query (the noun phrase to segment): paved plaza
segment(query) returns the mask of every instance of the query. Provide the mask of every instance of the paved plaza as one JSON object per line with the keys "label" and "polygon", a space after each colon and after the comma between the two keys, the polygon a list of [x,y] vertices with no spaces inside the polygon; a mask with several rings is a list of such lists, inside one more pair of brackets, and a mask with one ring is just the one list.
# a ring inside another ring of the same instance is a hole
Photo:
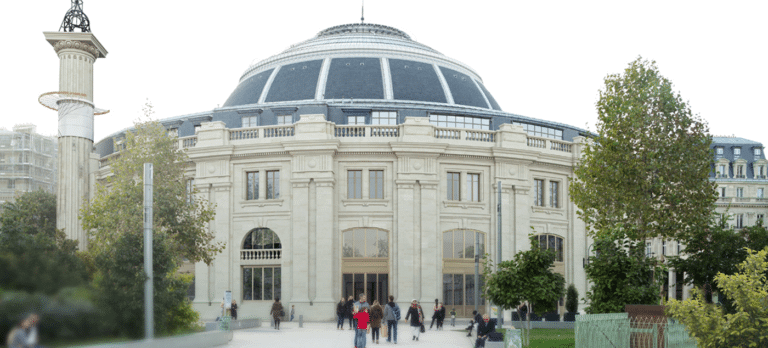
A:
{"label": "paved plaza", "polygon": [[[345,330],[336,330],[336,322],[318,323],[304,323],[304,328],[299,328],[298,321],[281,323],[279,331],[269,327],[269,323],[264,327],[251,329],[235,330],[233,338],[228,345],[222,347],[244,348],[250,347],[287,348],[299,347],[304,348],[326,348],[353,347],[354,330],[350,330],[345,326]],[[370,335],[369,333],[366,347],[388,347],[411,346],[425,348],[467,348],[472,347],[475,338],[466,337],[466,331],[454,331],[462,328],[458,324],[454,327],[446,326],[444,331],[429,330],[421,334],[419,341],[413,341],[410,332],[410,326],[401,320],[398,326],[398,344],[386,343],[386,337],[382,337],[379,344],[371,343]]]}

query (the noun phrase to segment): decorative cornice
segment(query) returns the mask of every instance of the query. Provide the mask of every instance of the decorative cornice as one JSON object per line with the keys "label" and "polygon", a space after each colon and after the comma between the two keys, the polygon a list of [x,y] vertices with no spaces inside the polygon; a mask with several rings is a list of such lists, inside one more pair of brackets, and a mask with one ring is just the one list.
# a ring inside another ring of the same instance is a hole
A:
{"label": "decorative cornice", "polygon": [[342,202],[343,206],[361,206],[365,207],[372,206],[380,206],[387,207],[389,204],[389,200],[379,199],[343,199]]}
{"label": "decorative cornice", "polygon": [[476,209],[485,210],[486,202],[474,202],[452,201],[443,201],[443,206],[446,208],[451,208],[472,209]]}
{"label": "decorative cornice", "polygon": [[261,109],[245,109],[243,110],[237,110],[237,113],[240,114],[260,114],[264,111]]}
{"label": "decorative cornice", "polygon": [[282,206],[285,200],[282,199],[266,199],[262,200],[254,200],[242,201],[240,202],[241,208],[252,207],[278,206]]}
{"label": "decorative cornice", "polygon": [[565,214],[562,208],[554,208],[542,207],[532,206],[532,212],[537,213],[544,213],[548,215],[557,215],[564,216]]}
{"label": "decorative cornice", "polygon": [[99,52],[98,48],[91,44],[86,42],[74,40],[61,40],[56,42],[53,46],[54,49],[57,54],[62,50],[69,49],[81,50],[93,56],[94,59],[99,57]]}

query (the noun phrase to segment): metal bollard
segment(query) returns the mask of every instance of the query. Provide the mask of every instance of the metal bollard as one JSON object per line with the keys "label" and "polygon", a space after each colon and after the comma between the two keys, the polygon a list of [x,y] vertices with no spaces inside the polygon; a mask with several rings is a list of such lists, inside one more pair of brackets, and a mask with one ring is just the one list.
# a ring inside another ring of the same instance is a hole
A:
{"label": "metal bollard", "polygon": [[303,315],[299,315],[299,328],[303,328]]}

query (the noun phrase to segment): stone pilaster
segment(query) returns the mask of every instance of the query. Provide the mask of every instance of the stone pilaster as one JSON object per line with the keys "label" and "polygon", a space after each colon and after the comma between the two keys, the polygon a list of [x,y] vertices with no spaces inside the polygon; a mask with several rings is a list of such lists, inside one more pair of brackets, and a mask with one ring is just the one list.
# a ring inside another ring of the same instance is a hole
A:
{"label": "stone pilaster", "polygon": [[418,244],[414,244],[414,233],[413,229],[415,217],[414,214],[414,188],[416,184],[414,181],[406,180],[396,180],[397,200],[397,219],[396,223],[397,243],[397,249],[399,254],[394,262],[397,266],[397,271],[395,275],[397,278],[397,288],[393,291],[396,298],[402,299],[405,298],[411,299],[416,297],[415,281],[419,281],[415,277],[416,266],[415,259],[415,249]]}
{"label": "stone pilaster", "polygon": [[310,278],[309,269],[309,263],[313,261],[309,259],[309,217],[307,213],[309,209],[309,179],[292,179],[292,211],[297,213],[293,214],[292,245],[292,254],[293,260],[292,277],[291,282],[286,285],[292,286],[292,298],[289,300],[293,303],[307,303],[310,301],[309,296],[309,282]]}
{"label": "stone pilaster", "polygon": [[316,205],[315,224],[317,232],[315,247],[318,251],[315,256],[315,263],[320,271],[315,273],[316,277],[316,292],[315,301],[333,304],[336,302],[334,290],[340,284],[333,281],[337,278],[328,273],[337,273],[339,268],[337,267],[329,269],[339,254],[337,245],[333,242],[339,238],[333,238],[338,232],[334,225],[335,208],[333,204],[329,204],[326,202],[334,202],[334,189],[335,183],[333,179],[319,179],[315,181],[316,189]]}
{"label": "stone pilaster", "polygon": [[676,270],[670,268],[668,276],[669,278],[668,285],[669,283],[668,290],[668,298],[671,299],[676,299],[676,286],[677,282],[676,275]]}

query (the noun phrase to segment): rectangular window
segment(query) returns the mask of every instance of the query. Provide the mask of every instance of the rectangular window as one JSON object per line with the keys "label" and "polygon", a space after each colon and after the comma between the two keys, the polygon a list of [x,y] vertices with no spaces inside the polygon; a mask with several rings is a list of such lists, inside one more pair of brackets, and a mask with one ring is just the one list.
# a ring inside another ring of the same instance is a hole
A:
{"label": "rectangular window", "polygon": [[718,168],[718,172],[719,176],[723,177],[727,176],[726,166],[724,165],[719,165]]}
{"label": "rectangular window", "polygon": [[363,116],[348,116],[347,119],[347,124],[350,125],[364,125],[366,124],[365,119],[367,117]]}
{"label": "rectangular window", "polygon": [[723,153],[723,148],[721,147],[717,147],[716,150],[716,154],[718,155],[722,155]]}
{"label": "rectangular window", "polygon": [[279,183],[280,177],[280,171],[267,171],[267,199],[279,199],[280,195]]}
{"label": "rectangular window", "polygon": [[651,242],[646,242],[646,256],[649,256],[651,254],[652,250],[652,246]]}
{"label": "rectangular window", "polygon": [[677,255],[679,255],[681,251],[681,243],[679,242],[677,242]]}
{"label": "rectangular window", "polygon": [[667,255],[666,250],[666,241],[662,241],[662,255]]}
{"label": "rectangular window", "polygon": [[242,120],[241,127],[243,128],[256,127],[258,126],[257,121],[258,123],[258,116],[244,116],[240,119]]}
{"label": "rectangular window", "polygon": [[383,199],[384,197],[383,193],[384,179],[383,174],[384,176],[384,170],[370,170],[369,173],[369,199]]}
{"label": "rectangular window", "polygon": [[277,118],[277,125],[285,125],[292,124],[293,122],[293,116],[291,115],[278,115]]}
{"label": "rectangular window", "polygon": [[476,202],[480,202],[479,186],[480,188],[480,174],[467,174],[468,193],[470,201]]}
{"label": "rectangular window", "polygon": [[196,135],[201,128],[201,125],[194,125],[194,132]]}
{"label": "rectangular window", "polygon": [[557,208],[559,207],[558,201],[559,189],[559,182],[552,181],[551,183],[550,181],[550,207]]}
{"label": "rectangular window", "polygon": [[757,188],[757,198],[764,198],[764,188]]}
{"label": "rectangular window", "polygon": [[186,180],[186,196],[187,204],[192,204],[194,200],[193,198],[195,178],[191,178]]}
{"label": "rectangular window", "polygon": [[529,136],[541,137],[559,140],[563,140],[562,130],[549,127],[530,124],[519,122],[512,122],[513,124],[522,126]]}
{"label": "rectangular window", "polygon": [[740,149],[741,151],[740,147],[735,147],[733,150],[735,156],[740,156],[740,151],[741,153]]}
{"label": "rectangular window", "polygon": [[744,227],[744,214],[737,214],[736,217],[736,228],[740,228],[739,229]]}
{"label": "rectangular window", "polygon": [[754,151],[754,155],[755,157],[759,157],[760,156],[762,151],[761,150],[760,148],[756,148],[752,151]]}
{"label": "rectangular window", "polygon": [[758,178],[765,178],[764,166],[758,166],[757,173]]}
{"label": "rectangular window", "polygon": [[246,200],[255,200],[259,199],[259,172],[247,172],[246,175],[247,184],[246,182],[247,191]]}
{"label": "rectangular window", "polygon": [[460,173],[448,172],[447,175],[447,200],[460,200]]}
{"label": "rectangular window", "polygon": [[763,221],[764,219],[764,214],[757,214],[757,216],[756,216],[758,221]]}
{"label": "rectangular window", "polygon": [[739,198],[743,198],[743,189],[742,187],[738,187],[736,190],[736,197]]}
{"label": "rectangular window", "polygon": [[737,169],[736,178],[744,178],[744,166],[740,165],[736,167]]}
{"label": "rectangular window", "polygon": [[243,300],[255,300],[259,301],[266,300],[270,300],[281,297],[281,267],[244,267],[242,280]]}
{"label": "rectangular window", "polygon": [[8,179],[7,182],[8,183],[7,188],[12,189],[16,188],[15,187],[15,179]]}
{"label": "rectangular window", "polygon": [[720,197],[725,198],[726,196],[726,187],[721,187],[720,190]]}
{"label": "rectangular window", "polygon": [[534,205],[537,206],[544,206],[544,193],[543,189],[544,185],[544,180],[535,179],[534,192]]}
{"label": "rectangular window", "polygon": [[176,138],[178,137],[178,128],[169,128],[167,132],[167,134],[169,137]]}
{"label": "rectangular window", "polygon": [[442,115],[434,115],[430,115],[430,123],[438,127],[460,128],[484,130],[490,130],[490,119],[475,117],[464,116]]}
{"label": "rectangular window", "polygon": [[362,199],[362,170],[348,170],[348,182],[347,180],[348,187],[348,199]]}
{"label": "rectangular window", "polygon": [[397,125],[397,113],[393,111],[374,111],[371,116],[372,120],[371,124],[376,125]]}

